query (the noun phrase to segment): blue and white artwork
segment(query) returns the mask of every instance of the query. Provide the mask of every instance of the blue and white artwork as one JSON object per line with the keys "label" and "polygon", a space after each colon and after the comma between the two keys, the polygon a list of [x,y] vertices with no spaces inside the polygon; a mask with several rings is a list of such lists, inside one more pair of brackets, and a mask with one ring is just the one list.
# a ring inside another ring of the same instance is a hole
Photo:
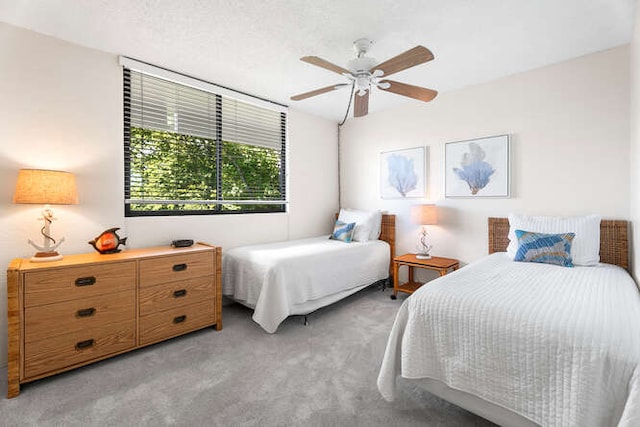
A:
{"label": "blue and white artwork", "polygon": [[425,147],[418,147],[410,149],[382,152],[380,156],[380,176],[381,198],[400,198],[425,197]]}
{"label": "blue and white artwork", "polygon": [[446,167],[445,176],[445,197],[500,197],[504,198],[510,196],[509,181],[509,135],[501,135],[471,140],[447,143],[445,150],[445,163]]}

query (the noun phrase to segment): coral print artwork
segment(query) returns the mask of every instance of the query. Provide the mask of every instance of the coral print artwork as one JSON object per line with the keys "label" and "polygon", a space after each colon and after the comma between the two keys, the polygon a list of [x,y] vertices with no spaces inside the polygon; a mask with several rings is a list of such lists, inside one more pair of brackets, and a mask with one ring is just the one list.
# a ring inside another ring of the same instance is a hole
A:
{"label": "coral print artwork", "polygon": [[385,152],[381,153],[380,158],[380,170],[381,198],[398,198],[421,197],[425,196],[425,147],[418,147],[410,149]]}
{"label": "coral print artwork", "polygon": [[490,180],[491,176],[495,171],[492,165],[484,161],[486,154],[484,150],[476,143],[469,143],[469,152],[464,153],[461,162],[461,167],[453,169],[457,176],[462,180],[467,183],[472,195],[476,195],[478,191],[486,187]]}
{"label": "coral print artwork", "polygon": [[446,197],[509,197],[509,135],[502,135],[472,140],[448,143],[445,150],[446,176]]}

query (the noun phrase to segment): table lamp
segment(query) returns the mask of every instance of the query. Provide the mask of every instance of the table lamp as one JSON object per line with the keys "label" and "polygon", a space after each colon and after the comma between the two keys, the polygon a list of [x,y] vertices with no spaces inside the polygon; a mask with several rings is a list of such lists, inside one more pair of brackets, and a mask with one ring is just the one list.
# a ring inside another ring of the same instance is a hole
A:
{"label": "table lamp", "polygon": [[63,258],[56,250],[64,240],[64,237],[56,240],[51,237],[50,230],[50,225],[55,218],[49,204],[78,204],[75,178],[73,174],[68,172],[36,169],[23,169],[19,171],[13,202],[17,204],[45,204],[42,217],[37,220],[44,220],[44,225],[40,231],[44,240],[42,247],[29,239],[28,241],[38,252],[32,257],[30,261],[41,262],[59,260]]}
{"label": "table lamp", "polygon": [[411,214],[412,222],[422,226],[421,232],[418,237],[416,259],[431,259],[430,251],[433,246],[428,240],[427,225],[432,225],[437,224],[437,217],[436,206],[433,204],[426,204],[422,205],[416,205],[411,208]]}

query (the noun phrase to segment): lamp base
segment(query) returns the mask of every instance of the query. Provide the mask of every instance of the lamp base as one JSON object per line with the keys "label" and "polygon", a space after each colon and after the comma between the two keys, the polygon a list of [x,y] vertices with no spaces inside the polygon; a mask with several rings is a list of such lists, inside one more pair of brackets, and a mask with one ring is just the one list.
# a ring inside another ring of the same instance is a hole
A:
{"label": "lamp base", "polygon": [[38,252],[29,260],[32,262],[46,262],[55,261],[63,259],[63,256],[59,254],[59,253],[55,251],[50,251],[52,252]]}
{"label": "lamp base", "polygon": [[416,258],[419,259],[431,259],[432,257],[431,255],[427,254],[416,254]]}

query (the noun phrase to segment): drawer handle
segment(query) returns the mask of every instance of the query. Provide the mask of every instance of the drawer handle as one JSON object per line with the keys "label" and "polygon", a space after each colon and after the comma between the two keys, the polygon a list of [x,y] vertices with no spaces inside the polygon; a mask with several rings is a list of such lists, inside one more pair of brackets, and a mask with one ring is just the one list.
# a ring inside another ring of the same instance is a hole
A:
{"label": "drawer handle", "polygon": [[173,319],[173,323],[176,324],[177,324],[181,323],[185,321],[187,317],[186,315],[180,315],[182,316],[178,316]]}
{"label": "drawer handle", "polygon": [[183,263],[181,264],[177,264],[173,265],[172,269],[176,272],[185,271],[187,268],[187,264]]}
{"label": "drawer handle", "polygon": [[187,290],[185,289],[180,289],[182,290],[177,290],[173,292],[174,299],[175,298],[177,298],[186,296],[187,292]]}
{"label": "drawer handle", "polygon": [[75,285],[80,287],[81,286],[90,286],[95,284],[96,282],[96,278],[92,276],[88,276],[90,277],[85,277],[77,278],[75,281]]}
{"label": "drawer handle", "polygon": [[83,309],[77,311],[77,317],[87,317],[92,316],[96,313],[96,309],[92,307],[91,308]]}
{"label": "drawer handle", "polygon": [[79,343],[76,343],[75,347],[77,350],[81,350],[92,347],[94,344],[94,339],[88,339],[88,340],[77,342]]}

